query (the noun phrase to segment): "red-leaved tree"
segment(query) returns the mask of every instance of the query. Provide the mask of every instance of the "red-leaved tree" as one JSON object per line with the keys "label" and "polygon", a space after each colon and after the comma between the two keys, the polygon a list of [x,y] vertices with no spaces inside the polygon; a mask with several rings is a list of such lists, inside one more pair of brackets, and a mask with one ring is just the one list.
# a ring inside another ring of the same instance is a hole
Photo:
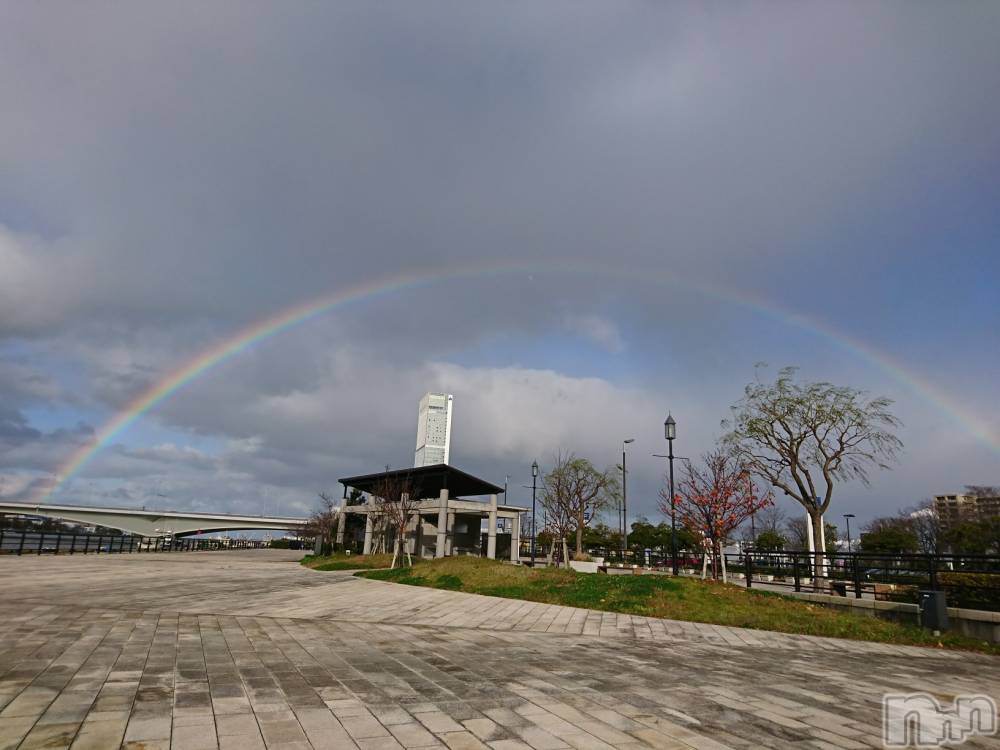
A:
{"label": "red-leaved tree", "polygon": [[[750,471],[730,452],[723,449],[717,449],[703,456],[704,468],[698,468],[688,461],[685,471],[685,475],[677,489],[675,500],[677,514],[682,524],[695,532],[703,535],[712,552],[712,577],[718,577],[717,562],[724,544],[735,529],[754,513],[773,504],[773,493],[760,494],[755,488]],[[669,491],[661,489],[659,506],[664,513],[669,514],[671,509]]]}

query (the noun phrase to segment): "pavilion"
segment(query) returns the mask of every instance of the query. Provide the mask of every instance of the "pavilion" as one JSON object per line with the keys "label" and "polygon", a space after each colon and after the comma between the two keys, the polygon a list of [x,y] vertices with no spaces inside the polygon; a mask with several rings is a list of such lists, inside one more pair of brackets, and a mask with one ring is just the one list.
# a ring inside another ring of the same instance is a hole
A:
{"label": "pavilion", "polygon": [[[337,521],[336,542],[338,548],[344,549],[345,514],[364,514],[366,518],[363,552],[368,555],[373,548],[375,525],[370,512],[374,507],[368,504],[346,505],[349,489],[359,490],[370,497],[390,483],[404,484],[411,491],[419,494],[407,529],[404,551],[421,558],[441,557],[465,554],[497,559],[498,520],[504,520],[503,526],[509,529],[509,560],[519,563],[520,516],[528,509],[515,506],[498,504],[498,495],[504,494],[504,489],[446,464],[394,470],[338,479],[344,487],[344,498]],[[507,542],[508,533],[500,534],[502,542]],[[487,530],[484,536],[481,529],[484,518]]]}

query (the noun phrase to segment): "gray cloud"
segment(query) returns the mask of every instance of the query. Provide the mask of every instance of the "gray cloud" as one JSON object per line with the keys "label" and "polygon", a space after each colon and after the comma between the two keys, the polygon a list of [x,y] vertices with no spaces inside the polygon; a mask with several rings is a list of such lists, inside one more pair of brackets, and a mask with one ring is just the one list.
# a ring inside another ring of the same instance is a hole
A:
{"label": "gray cloud", "polygon": [[[24,479],[57,466],[89,428],[38,426],[29,408],[74,406],[109,414],[238,329],[307,299],[406,272],[441,273],[494,264],[538,269],[452,278],[357,303],[266,342],[213,370],[157,408],[148,423],[171,434],[157,446],[124,444],[105,451],[73,491],[139,500],[155,480],[179,502],[299,503],[335,475],[408,460],[416,398],[431,387],[455,391],[462,461],[492,475],[564,447],[613,461],[619,440],[640,428],[653,446],[664,408],[683,409],[692,445],[707,446],[755,361],[802,362],[812,374],[888,391],[917,424],[937,415],[898,385],[822,340],[701,292],[705,283],[776,300],[904,353],[933,376],[941,354],[961,339],[976,297],[966,289],[1000,274],[996,264],[910,279],[911,293],[897,294],[896,277],[910,268],[927,237],[954,236],[951,224],[991,237],[1000,121],[997,6],[735,7],[719,13],[696,4],[620,7],[597,3],[429,4],[282,6],[135,5],[108,10],[29,5],[8,8],[0,33],[0,269],[0,387],[7,431],[19,433],[0,460]],[[962,372],[962,396],[973,410],[994,401],[988,374],[996,355],[982,350]],[[938,480],[938,472],[915,465],[906,487],[884,488],[886,506]],[[961,430],[944,450],[971,474],[991,460],[977,444],[963,460]],[[933,316],[916,345],[905,334],[933,299],[948,299],[950,314]],[[637,491],[653,496],[660,463],[636,456]],[[594,266],[621,270],[625,275],[587,273]],[[941,206],[963,206],[942,219]]]}

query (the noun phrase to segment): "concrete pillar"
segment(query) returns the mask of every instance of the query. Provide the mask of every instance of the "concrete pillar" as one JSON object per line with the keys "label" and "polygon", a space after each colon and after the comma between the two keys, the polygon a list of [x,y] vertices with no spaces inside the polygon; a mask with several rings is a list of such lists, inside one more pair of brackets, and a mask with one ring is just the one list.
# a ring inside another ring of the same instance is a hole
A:
{"label": "concrete pillar", "polygon": [[487,559],[496,559],[496,539],[497,517],[497,495],[493,494],[490,497],[488,523]]}
{"label": "concrete pillar", "polygon": [[419,526],[419,514],[411,513],[408,518],[406,527],[407,535],[406,542],[404,546],[404,551],[411,555],[416,554],[417,537]]}
{"label": "concrete pillar", "polygon": [[370,514],[366,513],[366,521],[364,539],[363,554],[367,555],[371,553],[373,532],[373,522]]}
{"label": "concrete pillar", "polygon": [[455,511],[449,510],[447,514],[446,545],[446,555],[451,556],[453,553],[454,539],[455,519],[456,515]]}
{"label": "concrete pillar", "polygon": [[344,547],[344,542],[346,522],[346,514],[345,510],[346,506],[346,499],[341,504],[336,523],[336,549],[343,551]]}
{"label": "concrete pillar", "polygon": [[520,532],[520,513],[515,513],[512,518],[511,543],[511,548],[510,557],[511,561],[516,563],[519,562]]}
{"label": "concrete pillar", "polygon": [[415,513],[415,526],[413,544],[413,554],[418,557],[422,557],[423,549],[423,541],[422,537],[423,529],[423,519],[421,513]]}
{"label": "concrete pillar", "polygon": [[435,553],[435,558],[441,558],[445,556],[445,549],[447,533],[448,507],[448,502],[449,496],[447,488],[440,490]]}

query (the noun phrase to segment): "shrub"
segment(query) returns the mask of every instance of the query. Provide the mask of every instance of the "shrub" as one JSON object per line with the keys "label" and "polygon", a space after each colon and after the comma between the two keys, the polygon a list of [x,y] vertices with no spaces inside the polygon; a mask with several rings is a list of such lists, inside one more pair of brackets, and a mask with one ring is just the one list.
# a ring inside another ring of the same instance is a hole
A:
{"label": "shrub", "polygon": [[995,611],[1000,611],[1000,574],[982,573],[942,572],[937,575],[938,583],[945,590],[948,606]]}

